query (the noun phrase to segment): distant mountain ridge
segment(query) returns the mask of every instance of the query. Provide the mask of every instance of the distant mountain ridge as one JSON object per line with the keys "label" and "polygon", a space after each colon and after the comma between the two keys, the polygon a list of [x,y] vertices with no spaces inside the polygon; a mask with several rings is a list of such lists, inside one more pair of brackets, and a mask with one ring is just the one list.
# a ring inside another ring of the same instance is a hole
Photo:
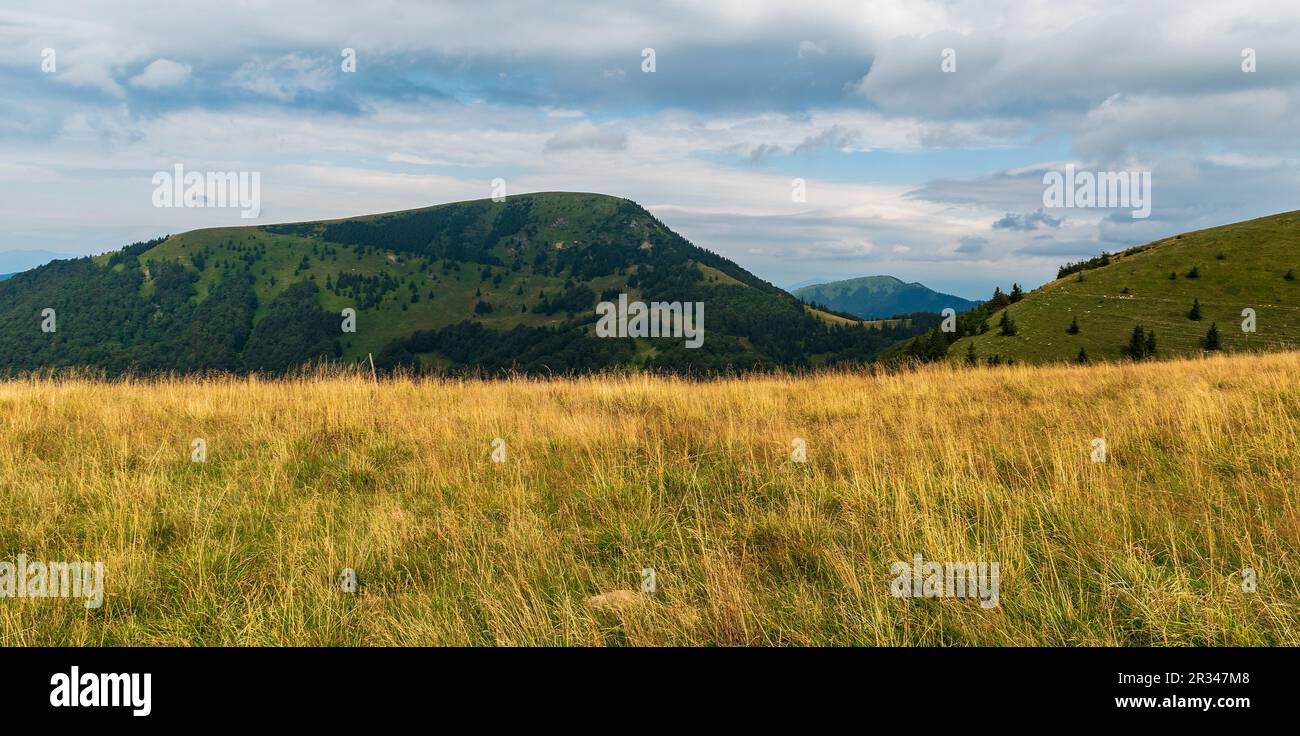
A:
{"label": "distant mountain ridge", "polygon": [[792,293],[796,290],[805,287],[818,285],[831,282],[835,279],[819,278],[808,278],[789,285],[784,287],[787,291]]}
{"label": "distant mountain ridge", "polygon": [[878,319],[900,314],[920,312],[939,312],[949,307],[960,313],[978,306],[980,302],[935,291],[917,282],[907,283],[893,276],[876,275],[812,285],[794,289],[791,293],[806,303],[823,305],[835,311],[854,315],[864,319]]}

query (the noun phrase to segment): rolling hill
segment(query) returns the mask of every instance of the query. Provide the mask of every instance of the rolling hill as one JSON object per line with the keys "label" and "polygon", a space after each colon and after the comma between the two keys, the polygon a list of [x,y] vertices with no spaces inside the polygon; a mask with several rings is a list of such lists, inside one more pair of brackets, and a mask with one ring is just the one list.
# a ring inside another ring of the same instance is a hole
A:
{"label": "rolling hill", "polygon": [[[862,363],[931,325],[922,320],[867,325],[812,309],[722,257],[693,245],[630,200],[597,194],[539,193],[328,221],[198,230],[135,244],[101,256],[54,262],[0,282],[0,371],[82,366],[118,373],[213,370],[281,372],[314,361],[360,362],[372,353],[380,369],[401,366],[432,370],[518,370],[541,373],[598,370],[618,365],[695,372]],[[704,302],[706,339],[698,349],[688,349],[680,338],[597,338],[595,305],[624,293],[630,301]],[[355,331],[344,331],[343,309],[356,310]],[[54,310],[53,332],[41,329],[47,308]]]}
{"label": "rolling hill", "polygon": [[[1089,361],[1124,359],[1136,326],[1155,335],[1155,358],[1185,356],[1206,352],[1205,340],[1212,324],[1216,327],[1223,351],[1284,350],[1300,348],[1300,212],[1291,212],[1183,234],[1062,268],[1060,277],[1008,305],[989,303],[979,324],[968,318],[947,352],[948,360],[967,360],[972,346],[977,360],[1011,360],[1036,363],[1077,360],[1082,349]],[[1255,333],[1242,330],[1245,309],[1255,310]],[[1011,318],[1015,335],[1004,335],[1000,326],[1004,312]],[[1077,334],[1070,326],[1077,322]]]}
{"label": "rolling hill", "polygon": [[915,312],[940,312],[946,308],[952,308],[959,313],[978,306],[978,302],[934,291],[919,283],[907,283],[893,276],[881,275],[864,277],[807,286],[795,289],[791,293],[806,303],[822,305],[834,311],[854,315],[864,319],[874,319]]}

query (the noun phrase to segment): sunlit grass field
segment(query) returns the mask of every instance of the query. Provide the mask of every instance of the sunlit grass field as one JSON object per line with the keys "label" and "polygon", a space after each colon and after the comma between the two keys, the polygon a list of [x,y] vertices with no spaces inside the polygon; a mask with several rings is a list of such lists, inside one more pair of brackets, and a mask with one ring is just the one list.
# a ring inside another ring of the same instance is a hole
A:
{"label": "sunlit grass field", "polygon": [[[106,602],[97,610],[68,599],[0,599],[0,644],[21,645],[1298,645],[1300,626],[1300,353],[1083,367],[930,368],[879,375],[842,373],[693,382],[645,375],[562,380],[389,380],[337,375],[278,381],[226,378],[123,382],[41,378],[0,383],[0,559],[102,560],[106,568]],[[975,599],[893,598],[889,565],[919,552],[926,560],[999,562],[1000,605],[984,610]],[[338,579],[343,568],[355,568],[360,589],[345,594]],[[656,592],[639,592],[642,568],[656,570]],[[1107,462],[1090,462],[1092,438],[1106,440]],[[192,439],[207,441],[207,462],[191,462]],[[791,462],[792,438],[806,440],[807,461]],[[491,442],[506,440],[505,463],[491,461]],[[1254,593],[1241,588],[1246,566],[1258,576]],[[615,605],[592,605],[591,597],[616,591]]]}

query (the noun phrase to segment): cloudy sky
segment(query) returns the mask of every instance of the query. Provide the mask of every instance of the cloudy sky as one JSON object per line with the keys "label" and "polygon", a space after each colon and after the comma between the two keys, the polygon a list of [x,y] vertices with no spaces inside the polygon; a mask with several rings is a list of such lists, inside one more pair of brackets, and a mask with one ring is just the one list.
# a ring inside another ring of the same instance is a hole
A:
{"label": "cloudy sky", "polygon": [[[91,254],[157,235],[219,224],[250,224],[234,210],[154,208],[152,174],[181,162],[187,169],[262,172],[262,223],[346,216],[490,196],[492,179],[506,179],[507,191],[592,190],[632,198],[697,244],[725,255],[774,284],[885,273],[972,298],[1017,281],[1033,287],[1052,277],[1058,264],[1179,232],[1300,208],[1300,3],[1279,2],[1052,2],[949,1],[541,3],[291,2],[180,3],[121,0],[111,3],[5,0],[0,24],[0,250]],[[1146,220],[1119,209],[1043,209],[1043,174],[1069,163],[1088,171],[1152,171],[1152,213]],[[806,181],[806,201],[792,201],[792,179]],[[344,49],[355,50],[356,71],[343,71]],[[1243,49],[1253,49],[1256,72],[1243,71]],[[654,72],[644,72],[644,49],[654,50]]]}

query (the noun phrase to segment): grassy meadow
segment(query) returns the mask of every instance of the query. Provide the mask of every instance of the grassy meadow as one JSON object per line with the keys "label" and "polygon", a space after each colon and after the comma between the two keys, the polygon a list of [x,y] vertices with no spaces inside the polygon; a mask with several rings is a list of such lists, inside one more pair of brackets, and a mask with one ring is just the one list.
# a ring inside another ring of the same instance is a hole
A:
{"label": "grassy meadow", "polygon": [[[978,368],[941,365],[892,374],[831,373],[694,382],[641,375],[545,380],[390,380],[340,374],[279,381],[233,378],[120,381],[44,377],[0,382],[0,559],[102,560],[107,568],[105,605],[88,611],[79,600],[0,598],[0,645],[1298,645],[1300,635],[1300,352],[1133,364]],[[1000,562],[1000,605],[986,610],[973,599],[893,598],[889,566],[916,553],[928,560]],[[642,567],[656,570],[657,592],[639,593]],[[338,574],[354,567],[360,590],[342,593]],[[1089,461],[1091,439],[1106,439],[1107,462]],[[206,439],[207,462],[191,462],[191,439]],[[807,462],[791,462],[791,440],[806,440]],[[507,440],[504,464],[489,459],[495,437]],[[1257,571],[1257,591],[1242,591],[1240,570]]]}

